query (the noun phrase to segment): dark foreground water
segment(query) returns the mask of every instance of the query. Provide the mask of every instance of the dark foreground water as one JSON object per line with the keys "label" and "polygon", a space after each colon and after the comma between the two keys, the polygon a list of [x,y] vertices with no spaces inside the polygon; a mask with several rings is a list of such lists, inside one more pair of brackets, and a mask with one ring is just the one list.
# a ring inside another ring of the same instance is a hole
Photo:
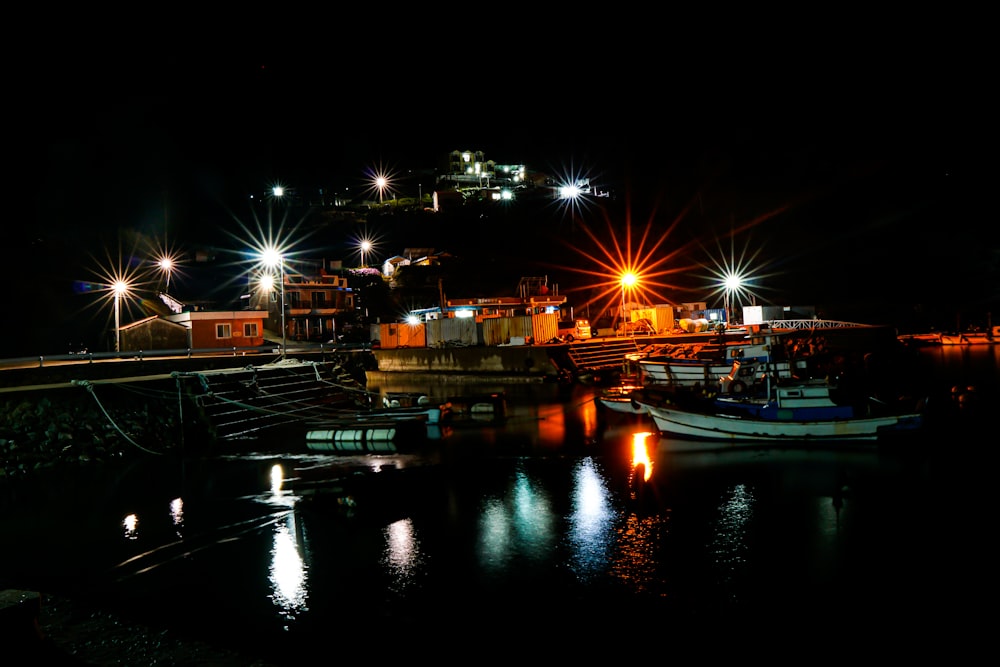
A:
{"label": "dark foreground water", "polygon": [[[313,454],[300,439],[242,444],[239,454],[196,460],[162,456],[5,487],[0,525],[4,586],[70,596],[120,611],[130,618],[290,665],[391,658],[477,663],[690,658],[714,661],[725,655],[813,662],[855,657],[965,659],[977,655],[991,627],[995,580],[992,452],[996,438],[998,345],[973,349],[939,348],[920,352],[914,389],[931,395],[928,429],[911,441],[846,449],[758,448],[678,450],[676,441],[646,438],[648,482],[636,481],[634,433],[654,429],[651,421],[602,414],[593,400],[597,388],[538,385],[429,386],[412,377],[384,390],[426,388],[439,395],[506,389],[510,416],[504,425],[461,426],[428,443],[382,454]],[[954,401],[954,387],[975,387],[965,404]]]}

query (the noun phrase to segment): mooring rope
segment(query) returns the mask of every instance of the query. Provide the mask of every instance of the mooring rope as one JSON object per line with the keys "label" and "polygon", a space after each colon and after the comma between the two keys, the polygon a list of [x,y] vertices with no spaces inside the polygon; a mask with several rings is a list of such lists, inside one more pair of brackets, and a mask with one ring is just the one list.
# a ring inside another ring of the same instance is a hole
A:
{"label": "mooring rope", "polygon": [[300,369],[307,365],[312,367],[315,382],[324,386],[335,388],[348,396],[355,392],[361,392],[370,404],[371,392],[356,386],[349,386],[327,380],[322,377],[318,362],[297,362],[293,364],[288,361],[259,367],[248,366],[243,370],[251,372],[253,379],[249,384],[242,380],[240,384],[247,388],[253,388],[258,397],[271,401],[269,406],[255,405],[216,393],[211,386],[208,375],[200,372],[175,372],[171,374],[179,384],[182,377],[193,377],[199,383],[201,391],[198,395],[192,397],[197,404],[204,406],[204,402],[208,400],[233,406],[249,413],[274,417],[284,420],[299,420],[304,422],[329,419],[359,409],[357,405],[353,408],[318,406],[314,403],[293,398],[290,399],[280,394],[272,394],[257,385],[257,371],[266,368],[283,369],[290,375],[301,378],[300,374],[294,373],[293,366]]}
{"label": "mooring rope", "polygon": [[127,434],[121,429],[105,408],[96,394],[92,382],[85,380],[74,380],[72,384],[85,387],[91,395],[113,428],[128,442],[137,448],[148,453],[157,455],[161,455],[164,453],[154,451],[143,447],[136,442]]}
{"label": "mooring rope", "polygon": [[302,407],[289,411],[276,410],[265,407],[253,405],[218,395],[209,388],[207,378],[200,374],[195,374],[200,380],[205,391],[203,396],[253,412],[273,416],[290,418],[305,410],[312,410],[317,412],[318,415],[323,416],[323,410],[316,411],[316,407],[300,401],[287,401],[279,405],[287,405],[292,404],[301,405]]}

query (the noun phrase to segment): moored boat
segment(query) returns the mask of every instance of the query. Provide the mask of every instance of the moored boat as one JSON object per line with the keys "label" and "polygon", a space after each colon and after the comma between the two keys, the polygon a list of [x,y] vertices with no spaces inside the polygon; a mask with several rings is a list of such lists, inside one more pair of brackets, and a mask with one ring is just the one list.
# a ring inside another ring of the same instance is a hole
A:
{"label": "moored boat", "polygon": [[646,404],[646,409],[661,433],[686,438],[714,440],[792,441],[796,440],[827,441],[876,440],[888,434],[918,430],[923,424],[923,404],[916,404],[910,409],[894,411],[877,402],[861,408],[855,403],[835,399],[835,387],[822,380],[808,380],[772,386],[765,398],[721,396],[705,401],[702,407]]}
{"label": "moored boat", "polygon": [[809,362],[803,357],[794,358],[792,354],[792,342],[787,334],[756,334],[737,342],[694,346],[666,345],[656,350],[638,354],[633,360],[638,366],[645,382],[692,388],[698,387],[711,389],[715,387],[719,379],[730,371],[734,361],[742,361],[745,366],[770,360],[771,372],[787,378],[806,374]]}
{"label": "moored boat", "polygon": [[647,414],[646,406],[650,404],[675,403],[682,399],[676,389],[665,385],[625,383],[617,386],[605,388],[595,396],[595,400],[599,406],[609,413],[625,415],[641,416]]}

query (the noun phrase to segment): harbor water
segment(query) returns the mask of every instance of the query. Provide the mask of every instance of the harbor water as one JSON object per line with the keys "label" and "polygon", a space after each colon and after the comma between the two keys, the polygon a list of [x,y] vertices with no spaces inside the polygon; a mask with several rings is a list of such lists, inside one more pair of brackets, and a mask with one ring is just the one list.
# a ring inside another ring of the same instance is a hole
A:
{"label": "harbor water", "polygon": [[173,634],[235,648],[275,665],[327,664],[362,652],[372,658],[438,658],[456,662],[621,657],[720,656],[722,651],[814,661],[837,656],[931,657],[938,652],[952,661],[978,656],[992,598],[989,453],[996,446],[998,345],[926,348],[914,353],[916,390],[929,396],[927,428],[912,439],[880,445],[686,446],[659,436],[650,420],[604,413],[595,401],[599,387],[547,383],[440,385],[419,376],[401,377],[382,391],[425,391],[435,396],[504,391],[508,403],[505,421],[468,420],[423,441],[401,443],[380,453],[315,453],[301,439],[262,437],[208,457],[148,455],[120,465],[46,473],[29,484],[4,482],[0,526],[4,586],[77,599]]}

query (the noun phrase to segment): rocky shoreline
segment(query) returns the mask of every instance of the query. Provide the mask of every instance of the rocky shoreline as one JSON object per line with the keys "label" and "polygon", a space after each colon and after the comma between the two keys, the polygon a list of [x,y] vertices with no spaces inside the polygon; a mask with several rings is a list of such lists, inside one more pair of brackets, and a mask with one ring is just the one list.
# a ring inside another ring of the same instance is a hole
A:
{"label": "rocky shoreline", "polygon": [[[196,373],[223,369],[264,368],[262,364],[247,364],[247,357],[213,357],[204,359],[137,360],[114,363],[87,363],[4,370],[0,373],[0,480],[30,475],[34,471],[60,466],[82,467],[148,453],[161,454],[183,445],[187,451],[211,444],[211,434],[206,431],[206,425],[190,413],[191,403],[185,400],[183,419],[175,373]],[[360,386],[364,386],[366,370],[374,363],[370,356],[343,354],[326,355],[314,360],[342,370]]]}
{"label": "rocky shoreline", "polygon": [[8,394],[0,399],[0,479],[24,476],[38,470],[59,466],[85,466],[124,458],[145,452],[163,453],[177,445],[182,434],[176,396],[154,387],[145,387],[140,394],[136,389],[104,384],[99,390],[66,389]]}

